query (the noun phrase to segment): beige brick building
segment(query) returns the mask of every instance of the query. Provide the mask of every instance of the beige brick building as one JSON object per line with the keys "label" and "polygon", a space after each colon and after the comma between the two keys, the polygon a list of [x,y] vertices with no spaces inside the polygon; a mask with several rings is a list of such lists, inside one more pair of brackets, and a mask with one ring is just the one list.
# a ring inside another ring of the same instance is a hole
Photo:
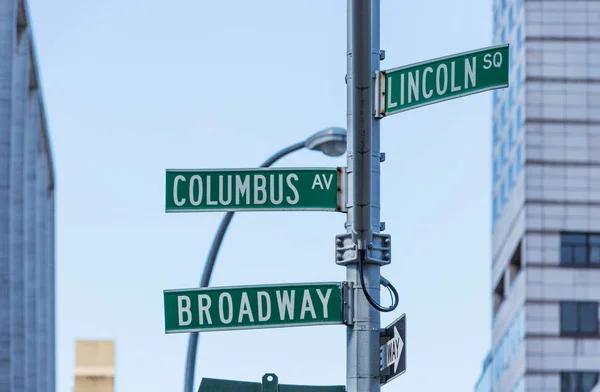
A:
{"label": "beige brick building", "polygon": [[75,386],[73,392],[114,392],[115,360],[115,346],[113,341],[93,341],[81,340],[76,342]]}

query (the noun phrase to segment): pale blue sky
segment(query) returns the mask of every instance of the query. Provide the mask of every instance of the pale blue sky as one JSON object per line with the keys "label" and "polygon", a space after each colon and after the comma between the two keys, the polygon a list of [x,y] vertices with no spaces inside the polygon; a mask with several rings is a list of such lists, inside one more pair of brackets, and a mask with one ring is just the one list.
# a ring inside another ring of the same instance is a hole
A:
{"label": "pale blue sky", "polygon": [[[29,0],[57,171],[57,323],[58,392],[69,392],[73,381],[75,339],[116,339],[117,358],[116,391],[181,391],[187,334],[164,335],[162,289],[195,287],[221,213],[164,214],[165,168],[253,167],[277,150],[330,125],[345,125],[346,4],[345,0],[260,1],[128,0]],[[382,121],[382,149],[388,158],[382,167],[382,216],[393,239],[393,263],[382,271],[398,287],[400,303],[395,313],[382,315],[383,326],[405,312],[408,320],[408,371],[382,390],[423,391],[471,391],[489,343],[489,325],[491,92],[421,108],[387,118]],[[343,214],[310,212],[239,213],[232,222],[213,276],[213,285],[342,281],[345,271],[334,263],[334,236],[343,232]],[[341,384],[345,382],[345,329],[340,326],[204,333],[200,339],[197,384],[202,376],[257,381],[267,372],[275,372],[282,383]],[[486,46],[491,44],[491,2],[478,0],[382,1],[382,47],[388,53],[383,69]],[[279,166],[344,166],[345,158],[330,158],[305,150],[288,157]]]}

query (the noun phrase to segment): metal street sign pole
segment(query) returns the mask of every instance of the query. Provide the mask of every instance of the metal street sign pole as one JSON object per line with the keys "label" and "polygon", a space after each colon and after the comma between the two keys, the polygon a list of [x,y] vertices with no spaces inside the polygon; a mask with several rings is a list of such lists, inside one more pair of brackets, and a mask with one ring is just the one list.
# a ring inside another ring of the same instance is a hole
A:
{"label": "metal street sign pole", "polygon": [[354,285],[354,315],[347,329],[347,369],[346,384],[348,392],[380,392],[379,345],[380,313],[370,305],[361,288],[360,271],[357,257],[363,257],[363,262],[364,284],[373,299],[378,302],[380,297],[380,265],[364,260],[369,244],[373,242],[373,233],[380,232],[380,131],[378,121],[374,119],[373,106],[375,81],[374,72],[379,70],[380,56],[380,27],[379,23],[380,11],[379,0],[348,0],[347,5],[347,118],[348,140],[347,154],[348,180],[348,211],[346,225],[348,235],[338,236],[336,242],[337,249],[347,245],[355,250],[346,253],[349,257],[338,254],[336,262],[346,266],[347,281]]}

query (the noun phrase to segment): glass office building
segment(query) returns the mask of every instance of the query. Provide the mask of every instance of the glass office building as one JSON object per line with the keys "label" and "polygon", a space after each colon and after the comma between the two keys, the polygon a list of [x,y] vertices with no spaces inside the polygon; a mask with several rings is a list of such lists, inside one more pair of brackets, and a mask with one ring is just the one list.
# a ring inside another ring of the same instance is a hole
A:
{"label": "glass office building", "polygon": [[475,392],[590,392],[597,382],[600,369],[600,343],[598,309],[600,301],[600,0],[493,0],[494,44],[510,43],[510,87],[493,93],[493,164],[492,225],[491,348],[475,388]]}
{"label": "glass office building", "polygon": [[53,165],[32,37],[25,0],[0,0],[0,392],[55,392],[55,331],[54,200],[54,182]]}

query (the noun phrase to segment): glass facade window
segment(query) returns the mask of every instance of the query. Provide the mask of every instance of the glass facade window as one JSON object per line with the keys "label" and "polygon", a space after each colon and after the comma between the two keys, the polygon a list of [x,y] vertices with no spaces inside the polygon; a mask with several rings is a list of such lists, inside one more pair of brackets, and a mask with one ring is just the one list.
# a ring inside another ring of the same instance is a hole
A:
{"label": "glass facade window", "polygon": [[519,105],[516,110],[516,116],[515,121],[517,130],[517,134],[520,134],[523,128],[523,122],[522,109],[521,105]]}
{"label": "glass facade window", "polygon": [[493,221],[492,227],[498,218],[499,214],[498,202],[498,198],[496,197],[493,198],[492,209],[492,223]]}
{"label": "glass facade window", "polygon": [[500,341],[494,352],[492,363],[492,385],[495,385],[501,378],[516,354],[517,354],[519,347],[523,340],[525,335],[525,321],[523,309],[521,308],[512,321],[507,331],[504,336]]}
{"label": "glass facade window", "polygon": [[500,166],[503,168],[507,160],[507,147],[505,142],[504,141],[501,145],[500,154]]}
{"label": "glass facade window", "polygon": [[494,146],[495,146],[499,138],[498,126],[496,122],[494,122],[493,129],[493,142]]}
{"label": "glass facade window", "polygon": [[501,14],[496,9],[493,14],[493,20],[494,24],[493,27],[493,31],[494,37],[498,37],[497,36],[498,29],[501,23],[500,18],[501,18]]}
{"label": "glass facade window", "polygon": [[561,372],[561,383],[560,392],[590,392],[594,387],[598,381],[600,375],[596,372]]}
{"label": "glass facade window", "polygon": [[520,378],[518,382],[517,382],[512,390],[512,392],[525,392],[525,383],[523,378]]}
{"label": "glass facade window", "polygon": [[560,303],[560,327],[561,335],[568,336],[582,336],[580,335],[594,336],[598,335],[598,302],[570,302],[565,301]]}
{"label": "glass facade window", "polygon": [[498,160],[496,159],[494,159],[493,164],[493,182],[496,183],[498,178],[499,178],[499,173]]}
{"label": "glass facade window", "polygon": [[516,36],[516,50],[519,51],[520,51],[522,44],[522,28],[520,25],[517,29]]}
{"label": "glass facade window", "polygon": [[511,126],[509,126],[508,131],[508,146],[509,152],[514,146],[514,140],[513,127]]}
{"label": "glass facade window", "polygon": [[509,190],[511,190],[514,188],[515,180],[513,170],[513,164],[510,164],[508,170],[508,178]]}
{"label": "glass facade window", "polygon": [[509,32],[512,31],[512,30],[514,26],[514,16],[513,9],[511,8],[508,13],[508,26]]}
{"label": "glass facade window", "polygon": [[474,392],[492,392],[491,375],[491,370],[492,358],[488,353],[484,362],[482,372],[476,384]]}
{"label": "glass facade window", "polygon": [[596,266],[600,267],[600,234],[584,233],[561,233],[561,252],[560,263],[562,266],[577,267],[583,267]]}
{"label": "glass facade window", "polygon": [[56,340],[56,281],[55,232],[56,224],[54,162],[46,113],[43,104],[45,98],[37,72],[40,66],[34,55],[36,50],[33,33],[28,28],[31,20],[26,1],[0,0],[0,40],[2,47],[0,66],[0,116],[1,162],[0,231],[1,247],[0,266],[0,392],[55,392]]}
{"label": "glass facade window", "polygon": [[522,145],[520,145],[517,147],[516,158],[516,171],[518,175],[522,170],[523,166]]}

